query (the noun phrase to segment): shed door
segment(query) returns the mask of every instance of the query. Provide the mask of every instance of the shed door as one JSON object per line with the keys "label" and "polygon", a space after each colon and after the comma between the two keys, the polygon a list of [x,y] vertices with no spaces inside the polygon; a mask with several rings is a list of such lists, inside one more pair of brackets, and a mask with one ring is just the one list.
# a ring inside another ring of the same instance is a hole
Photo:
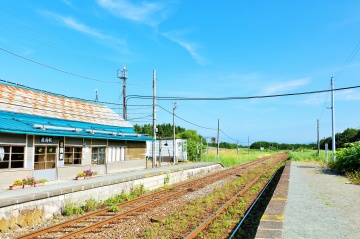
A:
{"label": "shed door", "polygon": [[57,179],[56,174],[56,165],[57,151],[57,147],[53,145],[37,145],[39,146],[35,146],[34,161],[34,175],[35,179],[46,179],[50,181],[55,180]]}

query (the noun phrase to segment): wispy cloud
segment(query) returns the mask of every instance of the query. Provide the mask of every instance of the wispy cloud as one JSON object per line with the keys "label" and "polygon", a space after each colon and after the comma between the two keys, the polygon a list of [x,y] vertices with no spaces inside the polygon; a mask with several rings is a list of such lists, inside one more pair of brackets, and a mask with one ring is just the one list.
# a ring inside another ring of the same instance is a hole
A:
{"label": "wispy cloud", "polygon": [[174,42],[178,44],[182,47],[185,48],[186,52],[187,50],[193,58],[198,64],[202,65],[206,65],[208,61],[208,60],[200,55],[197,51],[199,47],[197,44],[188,42],[184,40],[181,39],[181,35],[185,34],[184,33],[183,31],[170,31],[172,32],[163,33],[162,35]]}
{"label": "wispy cloud", "polygon": [[345,90],[343,91],[337,92],[335,93],[335,97],[339,100],[353,101],[357,101],[360,100],[360,94],[355,92],[354,90]]}
{"label": "wispy cloud", "polygon": [[111,43],[114,43],[120,45],[126,45],[126,43],[124,40],[115,38],[112,36],[101,33],[99,30],[92,28],[83,23],[82,23],[75,19],[71,17],[67,17],[56,14],[48,11],[44,11],[43,14],[48,16],[63,24],[67,27],[77,31],[91,36],[97,39],[111,41]]}
{"label": "wispy cloud", "polygon": [[321,105],[326,104],[330,102],[330,92],[327,93],[315,94],[310,95],[304,99],[300,101],[300,104],[315,105]]}
{"label": "wispy cloud", "polygon": [[136,4],[130,1],[126,0],[97,0],[97,2],[100,6],[109,11],[114,15],[121,18],[140,23],[152,26],[156,26],[162,22],[167,16],[168,12],[164,4],[158,2],[151,3],[144,1],[140,3]]}
{"label": "wispy cloud", "polygon": [[263,89],[263,94],[272,94],[276,93],[285,92],[291,91],[300,87],[306,85],[310,82],[310,79],[308,78],[305,78],[301,79],[297,79],[285,82],[281,82],[272,84]]}
{"label": "wispy cloud", "polygon": [[71,7],[73,7],[72,3],[68,0],[62,0],[65,4]]}

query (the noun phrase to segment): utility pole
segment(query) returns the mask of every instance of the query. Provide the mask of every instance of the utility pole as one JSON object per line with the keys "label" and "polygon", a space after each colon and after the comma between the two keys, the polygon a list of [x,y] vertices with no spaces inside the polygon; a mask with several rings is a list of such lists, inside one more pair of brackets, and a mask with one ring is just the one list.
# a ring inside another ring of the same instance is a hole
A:
{"label": "utility pole", "polygon": [[237,139],[236,147],[237,155],[239,151],[238,145],[238,141]]}
{"label": "utility pole", "polygon": [[220,141],[219,136],[220,138],[219,134],[220,136],[220,122],[218,118],[218,124],[217,139],[217,155],[219,158],[219,147]]}
{"label": "utility pole", "polygon": [[199,139],[201,140],[200,145],[200,160],[202,163],[202,137]]}
{"label": "utility pole", "polygon": [[152,167],[153,169],[156,165],[156,135],[157,131],[156,124],[156,70],[153,70],[153,138],[154,140],[152,146],[152,152],[153,156]]}
{"label": "utility pole", "polygon": [[332,103],[331,107],[332,111],[332,147],[333,156],[332,158],[334,162],[336,158],[335,157],[336,148],[335,141],[335,113],[334,96],[334,80],[332,76],[331,78],[331,91]]}
{"label": "utility pole", "polygon": [[249,156],[250,145],[249,142],[250,144],[250,139],[248,135],[248,154]]}
{"label": "utility pole", "polygon": [[320,155],[320,139],[319,136],[320,138],[319,131],[319,119],[317,119],[317,143],[318,151],[318,155]]}
{"label": "utility pole", "polygon": [[177,107],[178,103],[179,102],[172,102],[173,104],[173,163],[175,164],[176,153],[175,153],[176,151],[175,142],[176,144],[175,139],[176,130],[175,121],[175,111]]}
{"label": "utility pole", "polygon": [[[123,117],[126,122],[127,119],[127,114],[126,97],[126,87],[127,71],[125,66],[124,66],[122,71],[118,70],[118,78],[123,80]],[[121,75],[120,73],[121,71]]]}

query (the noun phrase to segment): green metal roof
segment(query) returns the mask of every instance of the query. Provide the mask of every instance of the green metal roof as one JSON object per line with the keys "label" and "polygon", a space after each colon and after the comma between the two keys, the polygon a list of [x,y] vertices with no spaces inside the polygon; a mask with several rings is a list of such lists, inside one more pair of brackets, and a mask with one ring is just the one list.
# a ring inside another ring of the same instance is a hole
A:
{"label": "green metal roof", "polygon": [[53,136],[79,137],[80,138],[92,138],[116,140],[145,141],[153,141],[153,139],[147,136],[136,133],[133,127],[122,127],[105,125],[83,122],[51,118],[11,112],[0,111],[0,132],[8,133]]}

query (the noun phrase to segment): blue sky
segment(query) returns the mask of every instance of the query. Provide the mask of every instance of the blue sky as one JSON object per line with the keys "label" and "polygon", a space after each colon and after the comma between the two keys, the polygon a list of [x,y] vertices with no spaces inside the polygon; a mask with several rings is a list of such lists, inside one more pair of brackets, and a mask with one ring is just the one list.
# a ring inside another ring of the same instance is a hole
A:
{"label": "blue sky", "polygon": [[[206,98],[211,97],[239,97],[282,94],[330,89],[330,78],[335,77],[335,88],[360,85],[360,54],[358,54],[360,37],[360,2],[355,0],[343,1],[242,1],[238,0],[220,1],[132,1],[124,0],[54,1],[15,0],[2,2],[0,6],[0,79],[60,94],[93,100],[97,88],[100,101],[122,103],[122,83],[117,77],[117,69],[128,68],[127,95],[152,96],[153,69],[157,71],[157,96]],[[178,101],[176,125],[189,129],[194,129],[205,137],[215,137],[219,118],[221,127],[220,141],[246,144],[249,136],[251,141],[273,141],[281,143],[307,143],[316,142],[316,120],[320,119],[320,138],[331,136],[331,111],[325,107],[331,107],[331,93],[259,99],[220,101]],[[360,89],[355,89],[335,92],[336,133],[350,127],[360,128]],[[128,118],[131,124],[152,124],[152,100],[132,98],[128,102]],[[157,124],[172,123],[172,101],[157,101]],[[114,110],[122,115],[122,109]],[[33,61],[52,67],[46,67]]]}

